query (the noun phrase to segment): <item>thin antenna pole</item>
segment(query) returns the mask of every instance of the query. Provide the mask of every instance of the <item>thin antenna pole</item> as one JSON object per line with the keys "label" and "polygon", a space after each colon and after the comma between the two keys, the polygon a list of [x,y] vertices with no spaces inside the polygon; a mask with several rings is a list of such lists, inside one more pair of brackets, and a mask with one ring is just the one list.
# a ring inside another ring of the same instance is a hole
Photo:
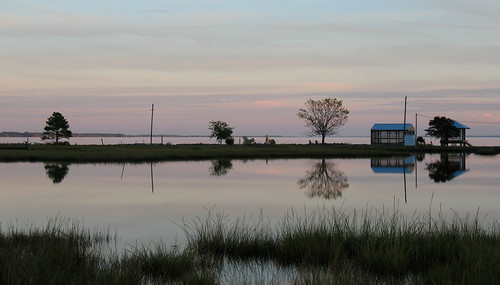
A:
{"label": "thin antenna pole", "polygon": [[405,100],[404,115],[403,133],[403,145],[405,144],[406,130],[406,112],[407,100],[407,96],[405,96]]}
{"label": "thin antenna pole", "polygon": [[405,101],[404,116],[404,133],[406,136],[406,119],[407,103],[407,96],[405,96]]}
{"label": "thin antenna pole", "polygon": [[417,141],[418,135],[417,137],[418,129],[418,115],[419,114],[415,113],[415,149],[417,146]]}
{"label": "thin antenna pole", "polygon": [[152,144],[153,136],[153,116],[154,108],[154,104],[152,104],[151,111],[151,125],[150,140],[150,144]]}

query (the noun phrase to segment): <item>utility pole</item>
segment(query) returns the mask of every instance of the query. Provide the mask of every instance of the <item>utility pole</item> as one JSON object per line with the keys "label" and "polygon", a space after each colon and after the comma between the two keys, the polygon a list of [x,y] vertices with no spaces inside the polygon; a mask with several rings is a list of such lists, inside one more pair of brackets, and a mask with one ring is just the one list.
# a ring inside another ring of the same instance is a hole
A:
{"label": "utility pole", "polygon": [[154,108],[154,104],[152,104],[151,111],[151,127],[150,140],[150,144],[152,144],[153,136],[153,116]]}
{"label": "utility pole", "polygon": [[405,101],[404,116],[403,133],[403,145],[405,144],[406,130],[406,116],[407,96],[405,96]]}
{"label": "utility pole", "polygon": [[418,130],[418,113],[416,113],[415,116],[415,149],[417,146],[417,140],[418,136],[417,138]]}

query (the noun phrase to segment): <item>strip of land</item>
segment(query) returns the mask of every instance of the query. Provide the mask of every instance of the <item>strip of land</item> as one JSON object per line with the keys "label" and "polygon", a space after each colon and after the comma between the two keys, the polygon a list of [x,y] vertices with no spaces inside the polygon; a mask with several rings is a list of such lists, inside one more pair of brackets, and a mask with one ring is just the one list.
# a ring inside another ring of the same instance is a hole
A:
{"label": "strip of land", "polygon": [[251,145],[224,145],[202,144],[168,145],[146,145],[142,144],[126,145],[56,145],[52,144],[40,145],[9,145],[5,144],[0,146],[0,162],[21,162],[25,161],[36,162],[65,162],[78,163],[151,162],[181,160],[235,159],[266,159],[289,158],[366,158],[379,156],[405,156],[418,153],[448,153],[452,152],[465,153],[473,153],[483,155],[495,155],[500,153],[500,146],[488,147],[450,147],[428,146],[411,147],[397,146],[383,146],[340,144],[314,145],[297,145],[289,144],[267,145],[263,144]]}

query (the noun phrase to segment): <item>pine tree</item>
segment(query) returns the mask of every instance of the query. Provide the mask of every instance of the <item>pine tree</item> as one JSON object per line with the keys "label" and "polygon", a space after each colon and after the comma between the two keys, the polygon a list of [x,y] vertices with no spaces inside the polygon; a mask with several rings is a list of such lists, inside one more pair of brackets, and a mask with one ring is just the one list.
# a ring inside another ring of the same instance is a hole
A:
{"label": "pine tree", "polygon": [[42,137],[43,140],[55,140],[56,145],[61,138],[68,138],[72,137],[72,133],[69,129],[69,124],[62,114],[58,112],[53,112],[52,116],[49,117],[46,122],[46,126],[44,127],[44,131]]}

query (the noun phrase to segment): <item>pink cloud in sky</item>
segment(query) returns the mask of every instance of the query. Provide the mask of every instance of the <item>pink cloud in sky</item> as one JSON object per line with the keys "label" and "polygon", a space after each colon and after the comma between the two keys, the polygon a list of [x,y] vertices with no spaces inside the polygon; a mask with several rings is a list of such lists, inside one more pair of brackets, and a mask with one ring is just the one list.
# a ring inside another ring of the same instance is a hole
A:
{"label": "pink cloud in sky", "polygon": [[[226,121],[235,128],[235,135],[305,135],[307,131],[302,120],[295,115],[308,98],[316,99],[332,97],[342,100],[344,105],[350,112],[347,124],[339,130],[339,135],[369,135],[369,130],[374,123],[397,123],[403,121],[404,107],[404,97],[408,96],[407,121],[414,124],[415,113],[419,114],[418,133],[422,134],[430,118],[437,115],[450,117],[459,121],[498,121],[495,117],[500,107],[500,103],[496,96],[500,90],[434,90],[423,92],[405,93],[370,93],[350,92],[287,94],[255,94],[163,95],[157,90],[151,95],[140,95],[140,89],[133,90],[133,95],[120,96],[119,89],[110,89],[100,95],[85,96],[92,93],[92,88],[83,90],[73,90],[75,95],[66,97],[62,95],[0,96],[0,131],[41,131],[47,117],[54,111],[58,111],[67,117],[73,132],[105,132],[135,134],[148,134],[151,110],[151,104],[155,103],[155,133],[160,134],[199,135],[208,134],[207,124],[211,120],[221,120]],[[471,134],[500,134],[500,125],[471,124]],[[484,103],[470,104],[469,98],[479,95],[485,99],[477,101]]]}
{"label": "pink cloud in sky", "polygon": [[354,87],[347,84],[340,83],[320,82],[304,82],[306,83],[302,83],[298,84],[298,88],[301,90],[307,90],[308,92],[315,93],[337,92],[351,90],[355,89]]}
{"label": "pink cloud in sky", "polygon": [[[368,135],[373,122],[402,122],[404,97],[409,96],[408,118],[411,123],[414,113],[421,114],[424,129],[427,117],[441,115],[460,120],[471,118],[496,119],[500,105],[500,56],[500,18],[491,15],[500,8],[496,1],[420,1],[410,5],[387,1],[348,1],[341,4],[337,1],[291,1],[284,6],[278,1],[224,1],[214,4],[209,1],[126,1],[81,1],[77,4],[56,0],[49,4],[32,1],[2,1],[0,9],[0,131],[40,131],[46,118],[54,111],[60,111],[68,118],[74,132],[120,132],[134,134],[148,133],[151,104],[155,104],[156,133],[206,134],[209,120],[226,120],[240,134],[301,135],[305,133],[304,123],[295,114],[308,98],[334,97],[342,101],[351,112],[347,124],[339,130],[341,135]],[[500,133],[498,126],[475,124],[470,132],[478,134]]]}

